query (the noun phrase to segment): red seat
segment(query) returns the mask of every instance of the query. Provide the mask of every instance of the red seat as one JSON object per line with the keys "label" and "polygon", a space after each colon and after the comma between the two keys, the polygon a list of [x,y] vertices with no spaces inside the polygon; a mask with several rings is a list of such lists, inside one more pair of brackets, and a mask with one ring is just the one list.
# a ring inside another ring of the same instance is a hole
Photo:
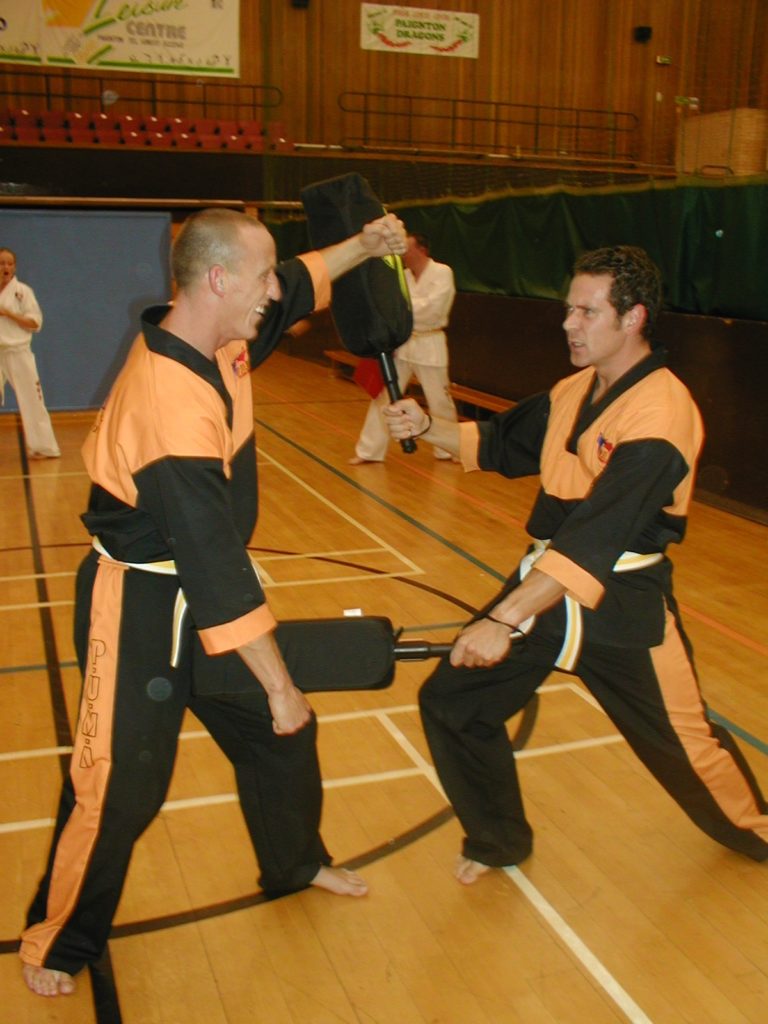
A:
{"label": "red seat", "polygon": [[220,120],[215,123],[217,124],[216,133],[228,136],[236,135],[240,134],[240,126],[238,121],[234,120]]}
{"label": "red seat", "polygon": [[169,132],[170,128],[169,123],[171,119],[164,117],[159,117],[155,115],[146,115],[139,119],[139,130],[147,132]]}
{"label": "red seat", "polygon": [[68,127],[68,119],[70,115],[64,111],[57,111],[47,110],[40,113],[40,124],[43,129],[56,129]]}
{"label": "red seat", "polygon": [[245,135],[236,135],[232,136],[225,136],[222,148],[238,151],[263,152],[264,148],[264,142],[261,136],[250,137]]}
{"label": "red seat", "polygon": [[144,130],[143,119],[129,114],[117,115],[113,125],[124,133],[132,131],[138,132]]}
{"label": "red seat", "polygon": [[270,148],[280,151],[292,150],[294,147],[293,141],[288,134],[283,123],[279,122],[269,122],[267,126],[267,136]]}
{"label": "red seat", "polygon": [[103,112],[96,112],[89,115],[83,115],[90,120],[90,126],[99,133],[105,130],[113,130],[118,127],[115,118]]}
{"label": "red seat", "polygon": [[39,115],[22,108],[8,110],[9,123],[16,127],[39,127],[40,119]]}
{"label": "red seat", "polygon": [[171,117],[165,121],[165,129],[175,134],[190,134],[192,127],[192,122],[189,118]]}
{"label": "red seat", "polygon": [[68,143],[71,141],[70,130],[64,127],[44,127],[41,130],[41,140],[45,142],[55,144]]}
{"label": "red seat", "polygon": [[195,132],[195,137],[198,142],[198,147],[206,149],[220,149],[222,146],[222,135],[215,133],[203,133]]}
{"label": "red seat", "polygon": [[186,132],[176,132],[171,133],[172,139],[171,145],[185,149],[198,148],[199,144],[198,138],[194,135]]}
{"label": "red seat", "polygon": [[189,130],[199,135],[214,135],[219,133],[219,123],[216,119],[210,118],[195,119]]}
{"label": "red seat", "polygon": [[174,143],[173,136],[169,132],[149,130],[143,133],[145,139],[146,145],[154,147],[170,148]]}
{"label": "red seat", "polygon": [[77,145],[92,145],[95,141],[95,136],[94,131],[86,126],[69,127],[68,132],[69,138],[71,143]]}
{"label": "red seat", "polygon": [[107,128],[105,127],[91,132],[93,142],[104,146],[115,147],[123,144],[123,137],[121,132],[114,128]]}
{"label": "red seat", "polygon": [[219,136],[221,149],[234,150],[247,150],[251,148],[249,140],[243,136],[235,134],[224,134]]}
{"label": "red seat", "polygon": [[239,122],[239,133],[251,137],[258,137],[263,138],[264,132],[264,126],[262,122],[257,120],[245,120]]}
{"label": "red seat", "polygon": [[84,114],[79,112],[66,112],[66,126],[72,129],[78,129],[89,128],[91,121],[91,115]]}
{"label": "red seat", "polygon": [[143,146],[147,145],[147,137],[145,133],[131,130],[124,130],[118,134],[120,134],[122,143],[127,146]]}
{"label": "red seat", "polygon": [[41,131],[39,127],[31,124],[20,124],[12,127],[13,138],[17,141],[25,143],[41,142]]}

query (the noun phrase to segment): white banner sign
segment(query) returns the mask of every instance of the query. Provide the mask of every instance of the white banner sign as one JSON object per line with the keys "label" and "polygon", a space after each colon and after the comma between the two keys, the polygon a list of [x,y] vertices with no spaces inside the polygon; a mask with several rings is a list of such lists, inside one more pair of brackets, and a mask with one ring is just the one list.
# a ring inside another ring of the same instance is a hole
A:
{"label": "white banner sign", "polygon": [[0,62],[63,66],[77,68],[232,77],[239,77],[239,0],[0,0]]}
{"label": "white banner sign", "polygon": [[478,58],[479,15],[471,13],[458,13],[428,9],[366,3],[361,3],[361,48],[396,53],[426,54],[441,56]]}

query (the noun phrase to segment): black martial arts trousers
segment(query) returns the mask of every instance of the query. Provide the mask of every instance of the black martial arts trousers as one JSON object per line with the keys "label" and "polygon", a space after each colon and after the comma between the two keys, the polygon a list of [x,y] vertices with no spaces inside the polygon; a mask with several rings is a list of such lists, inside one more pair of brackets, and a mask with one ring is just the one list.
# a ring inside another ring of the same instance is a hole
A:
{"label": "black martial arts trousers", "polygon": [[170,782],[183,715],[187,707],[200,719],[234,766],[240,803],[259,863],[261,887],[273,894],[303,889],[330,858],[319,835],[322,787],[316,749],[316,720],[293,736],[275,736],[266,698],[258,684],[245,694],[197,697],[193,689],[191,628],[183,644],[178,668],[169,666],[174,605],[179,580],[98,561],[95,553],[86,558],[79,573],[75,640],[85,680],[70,772],[64,784],[47,869],[29,911],[20,953],[24,961],[73,974],[102,955],[136,841],[161,808]]}
{"label": "black martial arts trousers", "polygon": [[[698,688],[689,645],[673,612],[667,611],[664,643],[652,649],[633,649],[585,643],[573,673],[580,678],[645,765],[700,829],[723,845],[759,861],[768,859],[768,807],[740,750],[726,729],[710,721]],[[453,668],[445,657],[422,687],[419,698],[424,729],[440,781],[465,831],[464,856],[493,867],[520,863],[532,851],[533,835],[524,810],[513,750],[504,724],[524,706],[554,668],[564,637],[544,637],[534,632],[513,646],[507,658],[493,667],[481,669]]]}

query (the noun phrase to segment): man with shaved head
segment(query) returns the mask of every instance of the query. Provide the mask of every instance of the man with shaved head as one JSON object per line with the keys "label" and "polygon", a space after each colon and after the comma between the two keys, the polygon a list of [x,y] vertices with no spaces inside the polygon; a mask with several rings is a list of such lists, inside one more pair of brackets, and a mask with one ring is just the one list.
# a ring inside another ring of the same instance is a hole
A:
{"label": "man with shaved head", "polygon": [[[84,684],[69,776],[65,782],[48,866],[30,910],[20,949],[25,981],[34,992],[49,997],[74,991],[73,975],[102,955],[135,842],[162,806],[170,779],[182,716],[190,707],[233,763],[243,812],[259,860],[261,888],[275,895],[314,885],[342,895],[361,896],[368,888],[357,874],[335,868],[319,834],[322,789],[315,745],[316,720],[306,699],[293,683],[273,636],[276,623],[246,548],[256,523],[258,494],[250,370],[268,356],[288,327],[329,301],[332,280],[368,259],[405,251],[405,230],[394,215],[382,216],[342,243],[277,265],[273,238],[257,219],[225,208],[200,211],[186,221],[173,246],[172,266],[177,288],[174,303],[145,310],[140,332],[82,450],[93,487],[83,520],[94,542],[78,573],[75,633]],[[243,683],[242,661],[250,670]]]}

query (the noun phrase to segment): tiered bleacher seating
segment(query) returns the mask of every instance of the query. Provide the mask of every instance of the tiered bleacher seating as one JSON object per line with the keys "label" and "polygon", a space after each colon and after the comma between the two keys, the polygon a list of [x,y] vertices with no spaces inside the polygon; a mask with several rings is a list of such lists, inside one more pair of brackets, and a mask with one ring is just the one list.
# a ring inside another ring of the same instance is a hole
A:
{"label": "tiered bleacher seating", "polygon": [[265,126],[261,121],[253,119],[236,120],[232,119],[194,118],[122,113],[57,111],[32,112],[25,109],[0,111],[0,142],[16,142],[24,144],[38,144],[116,147],[123,146],[263,152],[268,149],[284,151],[293,148],[293,142],[288,138],[283,124],[272,122]]}

